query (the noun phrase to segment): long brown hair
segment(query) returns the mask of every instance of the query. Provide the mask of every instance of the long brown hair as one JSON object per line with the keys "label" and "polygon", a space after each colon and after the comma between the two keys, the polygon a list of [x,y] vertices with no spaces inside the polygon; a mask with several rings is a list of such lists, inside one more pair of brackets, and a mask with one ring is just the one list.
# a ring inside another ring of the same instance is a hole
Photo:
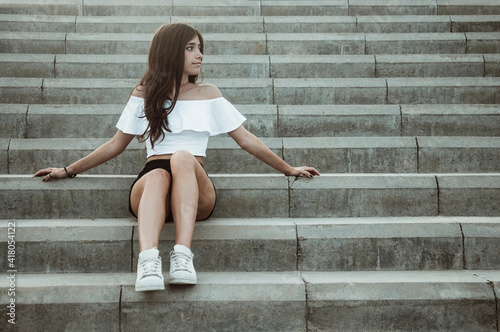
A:
{"label": "long brown hair", "polygon": [[[149,52],[147,69],[145,74],[136,88],[140,87],[145,93],[145,103],[144,112],[149,124],[145,132],[139,136],[139,141],[145,141],[149,139],[153,148],[155,142],[163,140],[165,136],[164,130],[171,132],[168,126],[168,116],[174,108],[177,101],[184,69],[185,51],[186,44],[192,39],[198,36],[201,44],[201,53],[203,53],[203,39],[199,31],[188,25],[180,23],[162,25],[156,32],[152,40]],[[190,83],[194,83],[198,80],[198,75],[190,75],[188,79]],[[173,99],[169,98],[173,91]],[[171,101],[166,105],[169,107],[165,107],[167,101]]]}

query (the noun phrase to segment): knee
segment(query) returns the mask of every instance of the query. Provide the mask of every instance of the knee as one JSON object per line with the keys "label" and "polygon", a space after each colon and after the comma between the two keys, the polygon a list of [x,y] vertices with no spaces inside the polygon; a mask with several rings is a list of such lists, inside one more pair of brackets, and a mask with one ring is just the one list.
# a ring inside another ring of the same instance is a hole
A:
{"label": "knee", "polygon": [[189,152],[184,150],[180,150],[175,152],[174,152],[172,156],[171,155],[170,164],[173,171],[176,167],[177,168],[185,170],[188,169],[192,166],[197,162],[196,158]]}
{"label": "knee", "polygon": [[166,170],[159,168],[149,171],[146,180],[146,185],[152,185],[156,186],[159,185],[163,187],[167,186],[170,182],[171,180],[171,176]]}

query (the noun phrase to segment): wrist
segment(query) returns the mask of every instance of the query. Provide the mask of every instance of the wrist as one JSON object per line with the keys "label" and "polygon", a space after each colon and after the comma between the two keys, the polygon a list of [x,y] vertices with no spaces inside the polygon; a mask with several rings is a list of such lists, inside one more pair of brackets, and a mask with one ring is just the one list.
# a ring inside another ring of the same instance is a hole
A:
{"label": "wrist", "polygon": [[67,167],[64,167],[64,170],[66,174],[69,178],[73,178],[76,177],[77,174],[74,174],[69,171],[68,171]]}

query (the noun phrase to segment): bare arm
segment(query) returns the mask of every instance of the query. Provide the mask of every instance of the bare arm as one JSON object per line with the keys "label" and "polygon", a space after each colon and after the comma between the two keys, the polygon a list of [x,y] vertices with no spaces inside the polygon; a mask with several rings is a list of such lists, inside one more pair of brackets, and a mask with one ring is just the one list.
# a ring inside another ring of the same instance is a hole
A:
{"label": "bare arm", "polygon": [[261,140],[251,133],[247,131],[244,127],[241,126],[228,134],[235,140],[240,147],[268,165],[288,176],[298,176],[303,175],[309,177],[320,174],[315,168],[306,166],[298,167],[292,167],[269,149]]}
{"label": "bare arm", "polygon": [[[134,137],[134,135],[126,134],[118,130],[114,137],[109,141],[104,144],[85,157],[72,164],[66,168],[69,174],[74,175],[78,174],[97,166],[107,161],[112,159],[122,153]],[[48,181],[52,178],[64,178],[69,176],[63,168],[48,168],[40,170],[34,174],[34,177],[44,176],[44,181]]]}

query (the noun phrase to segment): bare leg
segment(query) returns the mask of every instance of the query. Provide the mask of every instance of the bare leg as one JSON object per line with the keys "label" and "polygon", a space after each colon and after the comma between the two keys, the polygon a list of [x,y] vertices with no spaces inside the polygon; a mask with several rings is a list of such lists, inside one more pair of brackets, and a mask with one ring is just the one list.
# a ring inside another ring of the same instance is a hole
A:
{"label": "bare leg", "polygon": [[139,244],[141,252],[154,247],[158,247],[160,233],[164,225],[166,217],[169,212],[170,188],[172,180],[169,173],[162,169],[154,169],[142,177],[134,186],[131,193],[131,203],[132,209],[138,217]]}
{"label": "bare leg", "polygon": [[183,245],[190,249],[194,229],[195,221],[206,219],[212,210],[215,204],[215,191],[211,182],[203,168],[192,154],[186,151],[178,151],[172,155],[170,163],[172,171],[172,185],[171,202],[172,212],[175,224],[175,243]]}

